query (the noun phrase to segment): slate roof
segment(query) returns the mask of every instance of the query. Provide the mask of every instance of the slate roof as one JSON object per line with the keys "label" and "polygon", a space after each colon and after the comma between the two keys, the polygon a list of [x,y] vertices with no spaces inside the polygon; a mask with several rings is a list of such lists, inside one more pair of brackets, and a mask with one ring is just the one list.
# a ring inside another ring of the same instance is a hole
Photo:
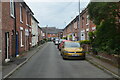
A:
{"label": "slate roof", "polygon": [[58,29],[55,27],[41,27],[43,31],[43,32],[53,34],[57,34],[59,32],[63,32],[63,29]]}

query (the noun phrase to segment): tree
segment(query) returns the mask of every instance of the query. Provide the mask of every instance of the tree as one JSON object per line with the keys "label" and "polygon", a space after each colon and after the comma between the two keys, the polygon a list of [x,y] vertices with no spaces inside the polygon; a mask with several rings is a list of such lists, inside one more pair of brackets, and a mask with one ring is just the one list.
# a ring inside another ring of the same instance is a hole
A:
{"label": "tree", "polygon": [[119,12],[120,6],[120,2],[117,3],[113,2],[91,2],[88,6],[88,14],[90,15],[90,19],[97,25],[97,29],[95,35],[94,33],[95,37],[94,40],[92,44],[93,46],[97,46],[95,47],[97,51],[102,51],[106,52],[110,54],[120,54],[120,25],[118,21],[118,20],[120,17],[120,10]]}

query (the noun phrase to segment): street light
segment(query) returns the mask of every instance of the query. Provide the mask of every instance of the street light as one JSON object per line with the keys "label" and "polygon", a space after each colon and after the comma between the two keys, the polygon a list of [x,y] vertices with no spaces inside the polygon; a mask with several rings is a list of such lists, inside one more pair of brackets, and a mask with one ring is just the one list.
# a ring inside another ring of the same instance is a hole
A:
{"label": "street light", "polygon": [[80,32],[78,32],[79,34],[79,40],[81,40],[81,31],[80,22],[80,0],[79,0],[78,4],[79,2],[79,9],[78,7],[79,11],[79,20],[78,24],[79,30]]}

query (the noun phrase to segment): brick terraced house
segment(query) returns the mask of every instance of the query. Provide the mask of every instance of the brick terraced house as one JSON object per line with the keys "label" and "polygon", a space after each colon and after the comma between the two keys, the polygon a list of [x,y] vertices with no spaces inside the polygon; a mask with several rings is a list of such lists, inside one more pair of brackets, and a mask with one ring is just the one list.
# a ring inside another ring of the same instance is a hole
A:
{"label": "brick terraced house", "polygon": [[21,52],[28,51],[31,47],[31,37],[32,39],[31,33],[32,29],[31,31],[31,16],[34,15],[30,8],[29,8],[25,2],[15,2],[15,6],[16,18],[16,51],[17,49],[16,54],[18,56],[20,55],[17,53],[23,53]]}
{"label": "brick terraced house", "polygon": [[[86,7],[80,14],[80,26],[78,25],[79,23],[79,16],[75,16],[77,17],[71,21],[64,29],[63,34],[64,37],[67,37],[68,41],[69,40],[75,41],[80,39],[79,38],[82,40],[88,40],[89,38],[88,33],[92,31],[95,31],[96,30],[96,26],[90,19],[89,21],[89,17],[88,12]],[[81,33],[80,38],[79,35],[80,31]]]}
{"label": "brick terraced house", "polygon": [[3,2],[1,3],[2,7],[2,55],[3,57],[1,58],[7,62],[10,61],[10,58],[15,56],[15,41],[16,43],[15,38],[15,25],[16,27],[15,20],[16,20],[15,17],[16,19],[15,14],[15,9],[14,11],[15,6],[13,0],[10,0],[10,2]]}
{"label": "brick terraced house", "polygon": [[4,2],[0,3],[0,5],[2,8],[2,17],[1,15],[2,19],[1,20],[2,24],[2,28],[0,28],[0,29],[2,32],[0,35],[1,37],[2,35],[2,47],[1,51],[2,55],[2,61],[3,61],[7,62],[11,60],[12,58],[17,57],[23,53],[25,51],[29,51],[32,46],[32,34],[31,19],[34,14],[27,4],[24,1],[20,2],[16,2],[13,0],[8,0],[8,2]]}
{"label": "brick terraced house", "polygon": [[79,31],[78,27],[79,29],[78,24],[79,20],[79,16],[75,16],[77,17],[74,19],[64,28],[63,33],[63,37],[67,37],[68,40],[78,40],[78,29]]}
{"label": "brick terraced house", "polygon": [[80,27],[81,31],[80,29],[81,33],[81,40],[88,40],[89,38],[88,33],[96,30],[96,25],[90,20],[89,19],[88,11],[86,7],[80,14],[80,25],[81,29]]}

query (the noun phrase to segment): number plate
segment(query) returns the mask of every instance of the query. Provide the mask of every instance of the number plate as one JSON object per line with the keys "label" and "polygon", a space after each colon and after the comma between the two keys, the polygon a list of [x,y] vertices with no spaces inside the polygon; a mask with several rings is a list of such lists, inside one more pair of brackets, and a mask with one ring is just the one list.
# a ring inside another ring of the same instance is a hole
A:
{"label": "number plate", "polygon": [[72,54],[72,56],[79,56],[79,54]]}

